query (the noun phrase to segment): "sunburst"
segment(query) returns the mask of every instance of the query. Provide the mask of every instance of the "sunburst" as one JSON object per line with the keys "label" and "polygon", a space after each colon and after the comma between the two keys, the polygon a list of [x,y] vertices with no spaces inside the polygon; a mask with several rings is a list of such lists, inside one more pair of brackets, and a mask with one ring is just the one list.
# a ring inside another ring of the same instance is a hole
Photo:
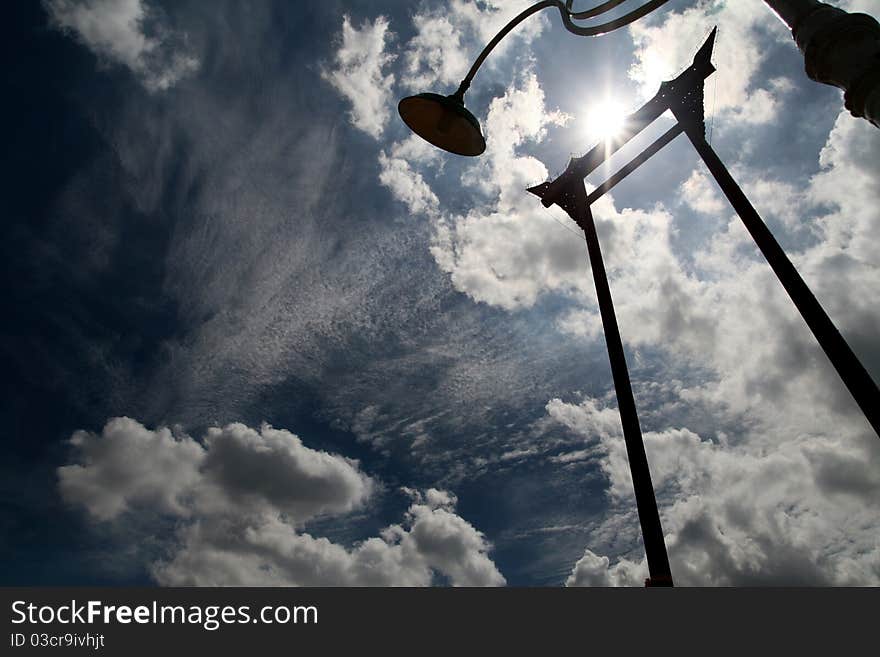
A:
{"label": "sunburst", "polygon": [[612,98],[607,98],[590,106],[586,113],[585,126],[588,137],[594,140],[608,142],[619,136],[623,131],[626,115],[623,104]]}

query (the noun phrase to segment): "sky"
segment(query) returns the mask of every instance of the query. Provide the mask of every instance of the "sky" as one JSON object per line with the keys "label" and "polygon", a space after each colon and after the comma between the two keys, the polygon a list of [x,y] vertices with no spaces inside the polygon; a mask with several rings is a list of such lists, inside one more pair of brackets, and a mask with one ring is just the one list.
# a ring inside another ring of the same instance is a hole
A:
{"label": "sky", "polygon": [[[5,585],[641,586],[647,573],[622,433],[583,235],[559,207],[545,208],[525,188],[554,176],[600,140],[603,107],[629,114],[686,67],[714,25],[719,31],[705,95],[706,135],[876,382],[880,373],[880,131],[844,110],[840,90],[811,82],[786,26],[759,0],[675,0],[629,27],[595,39],[571,35],[553,10],[531,18],[507,37],[479,71],[465,99],[487,138],[487,153],[474,160],[441,152],[411,134],[395,112],[398,99],[422,91],[451,94],[484,44],[527,3],[496,0],[261,2],[126,0],[45,0],[10,4],[2,29],[6,80],[2,262],[0,571]],[[880,443],[690,144],[681,136],[593,206],[634,390],[674,579],[686,586],[868,586],[880,584]],[[673,123],[666,115],[586,180],[594,187]],[[880,15],[879,0],[837,0],[840,8]]]}

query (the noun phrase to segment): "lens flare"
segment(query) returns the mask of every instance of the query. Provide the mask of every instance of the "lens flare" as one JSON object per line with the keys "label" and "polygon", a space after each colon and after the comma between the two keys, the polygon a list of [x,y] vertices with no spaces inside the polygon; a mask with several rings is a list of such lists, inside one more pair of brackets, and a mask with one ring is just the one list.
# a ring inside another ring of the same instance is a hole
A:
{"label": "lens flare", "polygon": [[606,99],[591,106],[587,111],[585,127],[588,137],[596,141],[608,141],[620,135],[623,129],[626,115],[625,107],[619,102],[613,99]]}

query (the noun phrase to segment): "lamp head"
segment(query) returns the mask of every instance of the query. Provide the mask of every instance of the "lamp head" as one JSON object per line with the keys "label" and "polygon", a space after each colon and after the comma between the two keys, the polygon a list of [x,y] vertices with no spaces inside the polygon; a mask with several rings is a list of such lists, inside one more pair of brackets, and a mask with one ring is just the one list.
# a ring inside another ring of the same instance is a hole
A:
{"label": "lamp head", "polygon": [[430,143],[451,153],[466,156],[478,156],[484,152],[486,145],[477,120],[464,106],[462,97],[458,95],[444,96],[432,93],[423,93],[405,98],[398,103],[398,112],[403,120],[411,130]]}

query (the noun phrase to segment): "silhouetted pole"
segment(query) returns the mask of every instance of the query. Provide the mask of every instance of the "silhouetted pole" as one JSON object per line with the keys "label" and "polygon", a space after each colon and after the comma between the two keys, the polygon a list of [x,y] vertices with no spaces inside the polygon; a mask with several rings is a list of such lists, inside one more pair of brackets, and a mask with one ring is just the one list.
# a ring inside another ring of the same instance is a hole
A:
{"label": "silhouetted pole", "polygon": [[636,503],[649,570],[649,579],[645,582],[646,586],[674,586],[661,524],[624,351],[600,246],[583,179],[573,181],[556,201],[584,231],[611,368],[632,479]]}
{"label": "silhouetted pole", "polygon": [[684,126],[685,132],[731,204],[816,338],[875,432],[880,436],[880,390],[863,366],[809,288],[763,221],[706,139],[700,126],[676,115]]}

